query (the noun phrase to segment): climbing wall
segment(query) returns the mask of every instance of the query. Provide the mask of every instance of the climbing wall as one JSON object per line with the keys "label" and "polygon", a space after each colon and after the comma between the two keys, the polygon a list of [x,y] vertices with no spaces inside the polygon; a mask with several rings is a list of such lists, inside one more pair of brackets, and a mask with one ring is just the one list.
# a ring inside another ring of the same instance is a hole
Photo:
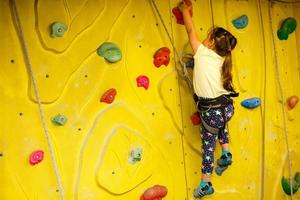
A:
{"label": "climbing wall", "polygon": [[[47,0],[16,0],[16,5],[32,69],[26,64],[26,55],[21,45],[13,1],[1,0],[0,5],[0,39],[2,46],[0,50],[0,97],[2,105],[0,111],[0,199],[6,200],[17,199],[79,199],[128,200],[139,199],[146,189],[158,184],[168,189],[166,200],[191,200],[193,189],[198,185],[201,175],[201,143],[199,125],[193,125],[190,118],[196,110],[189,87],[170,41],[152,1],[124,0]],[[293,17],[300,23],[300,4],[259,1],[216,1],[198,0],[194,2],[193,20],[199,37],[203,40],[212,25],[224,26],[238,38],[238,44],[233,53],[233,66],[234,84],[241,95],[235,99],[235,115],[229,124],[233,165],[220,177],[213,174],[212,180],[216,193],[204,199],[229,200],[286,200],[290,197],[284,193],[281,187],[281,176],[289,177],[289,157],[292,176],[300,170],[300,106],[288,110],[286,100],[291,96],[300,96],[300,27],[285,40],[278,40],[276,33],[285,17]],[[191,52],[184,27],[178,24],[171,11],[179,1],[156,0],[156,5],[180,55]],[[155,52],[163,46],[171,50],[169,63],[157,67],[153,61]],[[253,109],[246,109],[239,103],[251,97],[261,98],[261,105]],[[249,17],[249,25],[242,29],[236,29],[231,21],[244,14]],[[38,90],[48,133],[45,133],[35,92],[36,84]],[[60,22],[61,28],[51,35],[53,22]],[[98,48],[107,42],[114,43],[109,49]],[[300,199],[299,191],[292,199]],[[102,98],[108,91],[116,91],[106,96]],[[215,156],[221,155],[219,146]],[[121,60],[110,60],[111,55]],[[35,79],[35,84],[31,79],[32,74]],[[54,118],[60,114],[61,118]],[[290,150],[288,155],[287,144]]]}

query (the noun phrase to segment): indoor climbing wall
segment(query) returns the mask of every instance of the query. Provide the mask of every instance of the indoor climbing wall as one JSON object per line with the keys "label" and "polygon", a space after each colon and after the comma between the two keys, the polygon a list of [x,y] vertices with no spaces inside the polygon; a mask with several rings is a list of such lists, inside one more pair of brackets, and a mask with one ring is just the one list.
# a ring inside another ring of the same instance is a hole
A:
{"label": "indoor climbing wall", "polygon": [[[165,28],[171,37],[180,56],[188,55],[191,51],[183,25],[178,24],[171,10],[178,5],[178,0],[149,0],[145,1],[131,0],[54,0],[1,0],[0,5],[0,35],[2,47],[0,51],[0,98],[3,105],[0,110],[1,127],[0,132],[0,199],[69,199],[88,200],[95,199],[112,200],[155,199],[146,197],[153,193],[167,200],[193,199],[192,194],[201,177],[201,143],[199,125],[193,125],[191,117],[196,111],[191,92]],[[283,21],[290,16],[300,23],[300,4],[260,1],[239,1],[233,0],[220,1],[194,0],[193,20],[199,37],[203,40],[212,25],[224,26],[238,38],[238,44],[233,53],[233,66],[234,84],[240,95],[235,101],[235,115],[229,124],[233,165],[220,177],[214,174],[212,180],[216,193],[204,199],[229,200],[251,200],[255,199],[286,200],[290,198],[283,190],[281,184],[282,177],[288,178],[300,170],[300,120],[300,107],[289,108],[287,98],[300,95],[300,30],[298,26],[284,41],[277,38],[277,31],[284,26]],[[258,105],[253,108],[245,108],[253,98]],[[300,199],[300,192],[293,195],[293,199]],[[39,101],[44,118],[40,118]],[[220,147],[217,147],[216,157],[220,156]],[[22,45],[22,36],[26,44],[26,50]],[[34,89],[38,89],[39,99]],[[26,61],[27,56],[31,64]]]}

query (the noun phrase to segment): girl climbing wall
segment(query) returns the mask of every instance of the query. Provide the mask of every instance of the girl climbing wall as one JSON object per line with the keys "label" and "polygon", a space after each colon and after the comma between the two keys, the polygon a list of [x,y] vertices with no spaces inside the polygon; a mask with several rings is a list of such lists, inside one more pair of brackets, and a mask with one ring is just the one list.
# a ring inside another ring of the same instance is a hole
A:
{"label": "girl climbing wall", "polygon": [[214,154],[217,138],[222,146],[222,156],[217,160],[218,166],[215,171],[219,176],[232,162],[232,155],[229,150],[229,138],[227,129],[225,128],[226,124],[231,118],[233,116],[234,110],[233,102],[231,98],[238,95],[235,91],[232,84],[232,76],[231,71],[232,67],[231,58],[231,51],[235,48],[237,41],[235,37],[226,30],[220,27],[214,27],[203,42],[200,42],[195,31],[190,13],[192,13],[192,3],[186,0],[180,4],[180,8],[183,14],[184,22],[191,46],[194,53],[194,68],[193,83],[195,94],[195,98],[202,121],[202,136],[201,134],[203,154],[202,161],[202,179],[199,185],[194,191],[194,197],[199,198],[208,195],[213,194],[214,190],[210,181],[214,166]]}

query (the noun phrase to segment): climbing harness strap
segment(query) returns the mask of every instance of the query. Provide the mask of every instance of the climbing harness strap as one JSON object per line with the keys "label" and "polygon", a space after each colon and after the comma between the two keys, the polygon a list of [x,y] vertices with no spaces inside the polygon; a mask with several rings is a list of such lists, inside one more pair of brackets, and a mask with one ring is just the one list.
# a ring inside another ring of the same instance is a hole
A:
{"label": "climbing harness strap", "polygon": [[43,111],[39,93],[38,90],[35,78],[33,73],[32,66],[26,44],[25,39],[23,34],[23,30],[21,24],[15,0],[11,0],[12,4],[12,10],[14,17],[16,26],[16,30],[19,38],[24,55],[24,57],[26,65],[28,71],[33,85],[39,109],[39,111],[42,123],[50,153],[55,172],[57,182],[60,194],[61,194],[61,199],[63,200],[65,199],[64,195],[64,191],[62,185],[59,172],[54,153],[53,147],[51,143],[49,132],[47,127]]}
{"label": "climbing harness strap", "polygon": [[222,111],[222,116],[224,120],[224,124],[222,127],[218,128],[210,126],[203,118],[200,113],[201,122],[205,129],[211,133],[215,134],[219,134],[221,130],[222,131],[225,130],[226,124],[227,124],[225,121],[225,112],[224,108],[228,105],[233,103],[233,99],[232,101],[231,97],[236,97],[240,94],[236,93],[232,93],[230,94],[222,95],[216,98],[207,99],[205,98],[198,97],[198,96],[194,94],[194,100],[196,101],[199,112],[201,112],[201,113],[209,111],[211,109],[215,109],[220,108]]}

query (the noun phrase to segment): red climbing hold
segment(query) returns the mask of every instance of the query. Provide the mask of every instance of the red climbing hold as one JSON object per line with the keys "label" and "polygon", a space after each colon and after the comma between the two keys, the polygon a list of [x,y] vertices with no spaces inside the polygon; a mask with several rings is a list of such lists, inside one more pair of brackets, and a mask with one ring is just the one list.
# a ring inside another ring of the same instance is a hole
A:
{"label": "red climbing hold", "polygon": [[139,87],[143,87],[147,90],[149,86],[149,79],[148,77],[144,75],[141,75],[136,78],[137,86]]}
{"label": "red climbing hold", "polygon": [[116,89],[112,88],[108,90],[102,95],[102,96],[100,101],[103,102],[107,103],[109,104],[113,102],[117,92],[116,93]]}
{"label": "red climbing hold", "polygon": [[199,113],[200,112],[196,112],[191,116],[191,120],[194,126],[195,125],[199,125],[201,123],[201,119]]}
{"label": "red climbing hold", "polygon": [[[184,22],[183,15],[179,7],[177,6],[178,7],[174,7],[172,10],[172,12],[176,18],[177,24],[182,24],[183,26]],[[185,2],[187,5],[191,5],[192,4],[190,0],[185,0]],[[192,10],[189,11],[191,16],[192,16],[193,12],[192,14]]]}
{"label": "red climbing hold", "polygon": [[292,97],[288,98],[287,102],[288,106],[288,110],[289,110],[293,109],[296,105],[298,103],[299,99],[297,96],[290,96]]}
{"label": "red climbing hold", "polygon": [[165,186],[155,185],[154,186],[146,190],[142,196],[141,195],[140,200],[162,200],[162,198],[166,196],[168,191],[166,187]]}
{"label": "red climbing hold", "polygon": [[29,163],[32,165],[35,165],[39,163],[43,160],[44,154],[45,153],[41,150],[37,150],[37,151],[32,152],[29,159]]}
{"label": "red climbing hold", "polygon": [[169,48],[165,47],[161,47],[163,48],[158,49],[154,55],[154,59],[153,62],[156,67],[160,67],[162,65],[168,66],[166,65],[168,65],[170,60],[170,55],[169,57],[170,52]]}

